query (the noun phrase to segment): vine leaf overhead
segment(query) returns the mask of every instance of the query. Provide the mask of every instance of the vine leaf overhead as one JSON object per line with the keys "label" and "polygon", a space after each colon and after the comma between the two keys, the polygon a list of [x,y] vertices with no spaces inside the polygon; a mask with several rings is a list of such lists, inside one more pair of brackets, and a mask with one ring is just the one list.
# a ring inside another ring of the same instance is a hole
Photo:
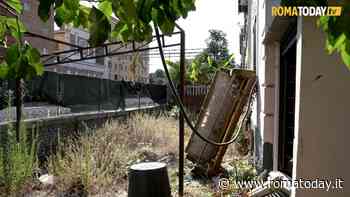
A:
{"label": "vine leaf overhead", "polygon": [[[152,22],[158,26],[164,34],[169,34],[173,32],[175,27],[175,22],[180,18],[186,18],[189,11],[195,10],[195,0],[100,0],[95,2],[91,8],[83,4],[79,0],[38,0],[39,4],[37,15],[46,23],[52,16],[56,24],[60,27],[67,24],[86,29],[90,32],[89,44],[94,47],[102,44],[109,40],[120,40],[124,42],[130,40],[139,41],[137,42],[152,40]],[[20,16],[23,10],[22,0],[5,0],[1,6],[7,10],[9,14],[4,15],[0,15],[0,47],[6,48],[6,53],[0,64],[0,78],[5,79],[13,78],[18,79],[30,79],[35,76],[42,74],[44,69],[43,65],[40,60],[40,53],[28,43],[23,43],[23,37],[26,30],[25,25],[21,22]],[[13,37],[15,41],[10,41]]]}
{"label": "vine leaf overhead", "polygon": [[90,8],[80,3],[80,0],[39,0],[40,3],[38,13],[43,21],[47,21],[53,10],[55,11],[54,18],[57,25],[61,26],[64,24],[72,24],[75,26],[80,26],[84,28],[89,29],[91,37],[89,42],[92,46],[96,46],[104,42],[109,39],[116,39],[124,41],[130,40],[139,41],[146,41],[151,39],[152,33],[151,21],[161,28],[162,33],[168,34],[173,32],[175,27],[175,22],[180,18],[186,18],[189,11],[195,10],[195,0],[101,0],[97,2]]}

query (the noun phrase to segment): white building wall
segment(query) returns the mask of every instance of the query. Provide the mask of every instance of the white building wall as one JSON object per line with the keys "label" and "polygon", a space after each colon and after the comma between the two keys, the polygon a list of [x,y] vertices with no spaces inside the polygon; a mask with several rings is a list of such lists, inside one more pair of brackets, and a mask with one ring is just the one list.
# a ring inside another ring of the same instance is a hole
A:
{"label": "white building wall", "polygon": [[296,100],[295,133],[293,159],[293,179],[315,180],[319,179],[335,181],[338,177],[343,180],[343,189],[337,189],[333,188],[329,191],[318,189],[298,189],[293,191],[292,196],[338,197],[348,197],[350,193],[350,187],[348,187],[350,178],[350,159],[348,156],[350,134],[349,129],[350,105],[350,71],[344,64],[338,54],[328,55],[325,49],[325,35],[316,25],[316,18],[308,17],[303,17],[298,23],[297,61]]}
{"label": "white building wall", "polygon": [[[271,35],[271,31],[277,30],[272,28],[276,19],[276,18],[270,15],[272,6],[280,5],[280,0],[276,0],[272,1],[251,1],[249,10],[252,16],[250,16],[250,23],[253,24],[256,17],[257,25],[256,29],[257,33],[257,37],[254,41],[253,30],[254,26],[250,24],[249,48],[250,46],[248,62],[254,63],[254,55],[257,63],[256,70],[258,78],[258,89],[257,98],[253,112],[256,119],[252,121],[256,129],[255,137],[259,137],[262,139],[256,139],[255,148],[257,160],[263,160],[265,168],[277,170],[278,160],[278,126],[279,122],[278,118],[279,110],[279,91],[278,87],[279,81],[279,68],[280,64],[279,59],[280,50],[279,39],[285,27],[280,29],[277,35]],[[253,48],[256,47],[256,54],[253,53]],[[270,38],[274,36],[274,40]]]}
{"label": "white building wall", "polygon": [[[298,26],[299,34],[297,48],[297,77],[295,123],[295,133],[293,159],[293,179],[325,179],[335,181],[336,177],[344,180],[343,189],[330,192],[323,190],[294,190],[292,196],[348,196],[350,192],[346,182],[350,179],[350,173],[348,169],[350,161],[347,156],[348,142],[350,135],[347,124],[350,114],[350,76],[350,72],[342,62],[339,55],[328,55],[325,50],[325,38],[323,33],[316,25],[316,18],[304,17],[302,23],[300,20]],[[262,157],[261,146],[265,143],[273,143],[273,169],[278,170],[278,129],[279,122],[278,118],[279,94],[279,53],[280,44],[278,39],[271,39],[270,31],[278,34],[271,37],[277,37],[282,35],[286,26],[285,21],[276,23],[276,18],[268,15],[271,6],[278,2],[269,2],[259,1],[255,14],[253,9],[255,1],[250,1],[249,18],[250,23],[248,41],[248,64],[253,64],[254,54],[257,59],[257,73],[259,81],[259,93],[254,108],[252,122],[256,128],[255,139],[259,136],[263,141],[256,144],[255,153],[258,160]],[[254,16],[257,21],[257,41],[253,39],[253,28]],[[257,53],[253,54],[253,45],[257,46]]]}

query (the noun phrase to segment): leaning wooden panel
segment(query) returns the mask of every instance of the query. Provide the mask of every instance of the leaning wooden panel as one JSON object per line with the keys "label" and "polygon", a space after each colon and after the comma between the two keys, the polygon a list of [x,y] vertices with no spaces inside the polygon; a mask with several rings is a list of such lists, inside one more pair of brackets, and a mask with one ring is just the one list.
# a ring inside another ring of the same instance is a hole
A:
{"label": "leaning wooden panel", "polygon": [[[233,136],[237,134],[236,132],[243,132],[238,130],[241,129],[240,127],[241,124],[244,124],[244,117],[250,110],[250,103],[248,103],[251,98],[253,89],[256,82],[256,78],[248,78],[244,80],[243,80],[240,87],[240,91],[241,93],[238,99],[236,99],[235,104],[234,110],[232,114],[230,122],[223,139],[223,142],[231,140]],[[220,172],[221,164],[228,147],[228,145],[226,146],[222,146],[218,147],[218,150],[216,156],[212,161],[210,164],[208,171],[208,175],[217,175],[218,172]]]}
{"label": "leaning wooden panel", "polygon": [[[203,136],[216,142],[221,142],[226,134],[227,127],[232,127],[232,123],[231,121],[233,113],[237,110],[237,105],[240,100],[239,97],[248,97],[243,90],[246,89],[247,80],[251,79],[255,79],[255,72],[244,70],[234,70],[232,75],[221,71],[216,73],[216,75],[211,85],[208,93],[203,103],[196,127],[197,131],[203,135]],[[207,164],[215,158],[218,150],[218,147],[205,142],[196,135],[192,134],[191,138],[186,148],[187,158],[193,162],[207,168]]]}

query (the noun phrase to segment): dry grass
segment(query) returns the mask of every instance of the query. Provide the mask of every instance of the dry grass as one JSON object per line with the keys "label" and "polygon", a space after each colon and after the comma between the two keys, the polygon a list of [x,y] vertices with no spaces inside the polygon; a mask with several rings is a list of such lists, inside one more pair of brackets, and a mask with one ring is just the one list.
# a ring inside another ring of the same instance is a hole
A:
{"label": "dry grass", "polygon": [[[160,161],[168,163],[168,170],[173,196],[177,196],[178,177],[177,175],[178,157],[178,120],[169,116],[163,115],[157,117],[144,114],[137,114],[130,117],[124,122],[116,121],[112,121],[108,123],[102,128],[95,131],[89,131],[84,135],[78,139],[69,141],[61,145],[60,152],[64,154],[51,157],[49,165],[49,173],[58,178],[53,190],[52,197],[58,193],[70,191],[77,187],[81,187],[91,196],[116,196],[120,197],[127,196],[127,175],[128,169],[132,164],[144,161]],[[189,197],[206,196],[221,196],[221,193],[217,191],[217,182],[209,180],[194,180],[189,173],[194,164],[186,160],[185,167],[185,196]],[[186,135],[185,137],[186,145],[189,138],[190,131],[186,128]],[[230,150],[226,158],[232,161],[233,156]],[[242,173],[248,171],[239,165],[234,172],[242,168]],[[236,178],[238,174],[234,173],[229,175]],[[243,173],[242,177],[247,176]],[[35,194],[31,196],[40,196]],[[232,164],[228,166],[236,166]]]}
{"label": "dry grass", "polygon": [[178,142],[177,140],[178,126],[177,120],[164,115],[158,117],[142,114],[138,114],[131,117],[123,123],[116,121],[110,122],[102,128],[91,134],[82,137],[78,140],[70,140],[68,143],[62,144],[60,152],[65,154],[62,156],[55,156],[50,159],[49,171],[58,177],[58,181],[57,186],[59,190],[63,191],[75,184],[82,183],[89,194],[95,194],[103,192],[115,192],[126,189],[127,175],[128,167],[137,162],[151,160],[161,160],[165,158],[170,165],[177,163],[176,159]]}

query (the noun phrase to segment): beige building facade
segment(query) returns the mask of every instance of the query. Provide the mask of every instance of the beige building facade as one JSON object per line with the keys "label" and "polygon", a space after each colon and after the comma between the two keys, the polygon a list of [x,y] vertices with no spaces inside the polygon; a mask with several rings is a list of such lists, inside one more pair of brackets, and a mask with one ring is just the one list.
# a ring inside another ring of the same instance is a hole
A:
{"label": "beige building facade", "polygon": [[[255,141],[254,155],[256,165],[268,171],[280,171],[294,180],[328,180],[333,184],[329,191],[321,188],[291,188],[291,196],[313,196],[317,197],[336,196],[349,196],[350,190],[347,186],[350,179],[350,159],[345,155],[350,145],[347,141],[350,135],[347,123],[350,115],[350,93],[348,89],[350,85],[350,72],[338,54],[329,55],[325,49],[325,35],[317,25],[317,17],[271,17],[272,6],[279,5],[280,1],[247,1],[246,20],[247,44],[245,60],[246,64],[252,69],[256,68],[258,79],[258,91],[252,119],[255,131],[254,135]],[[341,186],[336,184],[341,182]]]}
{"label": "beige building facade", "polygon": [[[35,0],[22,0],[23,6],[23,11],[21,16],[20,17],[21,21],[23,22],[26,27],[28,32],[41,35],[49,38],[53,38],[54,26],[54,22],[53,17],[50,17],[48,21],[44,22],[40,19],[38,15],[38,11],[39,1]],[[26,35],[24,39],[24,40],[29,42],[32,46],[38,49],[40,53],[45,54],[47,54],[53,51],[55,47],[55,43],[41,38],[38,38]],[[0,8],[0,13],[3,15],[11,15],[9,12],[2,8]],[[2,51],[0,51],[0,53],[5,53]]]}
{"label": "beige building facade", "polygon": [[[138,53],[129,53],[101,58],[85,60],[78,62],[66,63],[62,65],[53,66],[49,69],[56,72],[94,77],[114,80],[135,81],[137,82],[148,83],[149,65],[149,61],[148,52],[142,52]],[[66,26],[59,30],[54,32],[55,39],[77,45],[83,47],[88,47],[89,33],[83,29]],[[110,45],[108,48],[110,53],[121,51],[125,51],[132,50],[132,44],[125,44],[119,45]],[[104,48],[95,48],[85,52],[84,56],[92,56],[104,54]],[[56,44],[56,51],[62,51],[71,49],[72,47],[62,44]],[[71,58],[79,58],[79,54],[72,54]],[[134,45],[138,46],[141,44],[136,44]]]}

